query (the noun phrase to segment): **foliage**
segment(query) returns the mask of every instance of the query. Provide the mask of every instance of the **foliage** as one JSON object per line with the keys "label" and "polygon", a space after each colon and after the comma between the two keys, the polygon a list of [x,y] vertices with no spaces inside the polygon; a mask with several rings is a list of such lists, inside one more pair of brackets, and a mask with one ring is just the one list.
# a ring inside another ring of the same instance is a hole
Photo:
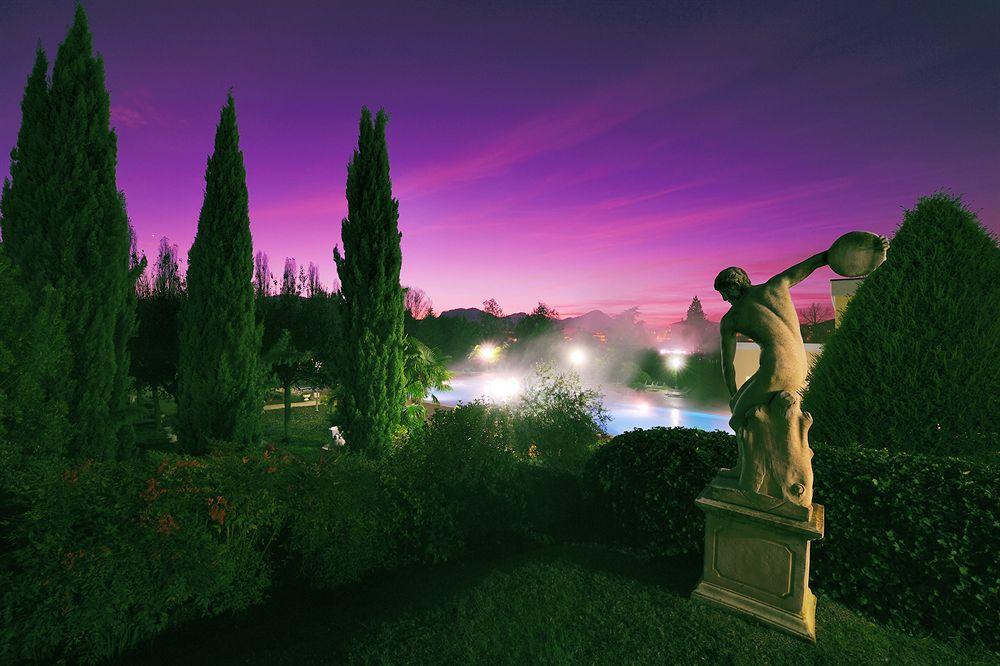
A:
{"label": "foliage", "polygon": [[388,118],[384,111],[379,111],[373,124],[369,109],[362,108],[358,146],[348,167],[347,189],[348,216],[343,220],[341,234],[344,244],[344,255],[335,247],[334,256],[341,283],[341,361],[338,365],[341,385],[336,417],[344,432],[348,447],[376,458],[387,450],[402,420],[405,400],[405,378],[403,373],[404,321],[403,295],[399,280],[401,263],[400,234],[398,230],[398,201],[392,197],[385,129]]}
{"label": "foliage", "polygon": [[255,299],[251,282],[253,265],[245,169],[240,149],[234,100],[230,94],[222,112],[215,139],[214,154],[208,159],[205,196],[198,224],[198,231],[190,252],[187,272],[188,294],[181,311],[178,402],[179,442],[187,452],[197,453],[207,451],[212,440],[228,442],[240,449],[259,443],[261,434],[262,374],[259,359],[262,329],[255,320]]}
{"label": "foliage", "polygon": [[288,494],[277,482],[274,463],[259,455],[241,460],[235,456],[200,459],[159,455],[134,463],[84,461],[70,466],[60,460],[37,457],[3,470],[2,485],[10,493],[3,520],[10,547],[2,553],[0,615],[0,662],[76,657],[88,662],[104,660],[172,625],[201,617],[240,610],[262,600],[270,578],[267,552],[284,517],[277,493]]}
{"label": "foliage", "polygon": [[687,311],[685,320],[689,325],[706,322],[707,318],[705,314],[699,298],[696,295],[692,300]]}
{"label": "foliage", "polygon": [[815,416],[814,436],[835,446],[865,445],[899,451],[952,455],[983,454],[996,457],[1000,440],[996,416],[1000,411],[1000,365],[995,360],[1000,354],[1000,247],[958,198],[940,194],[920,199],[915,209],[907,211],[893,239],[886,262],[859,286],[837,330],[815,365],[805,399],[806,408]]}
{"label": "foliage", "polygon": [[131,446],[133,436],[127,412],[129,358],[126,345],[135,328],[132,290],[137,274],[130,271],[129,252],[131,234],[122,196],[116,186],[117,140],[110,126],[110,108],[102,60],[92,54],[92,40],[83,8],[78,6],[73,24],[58,51],[50,87],[46,79],[47,61],[39,49],[22,105],[22,126],[12,160],[10,183],[5,184],[2,200],[3,231],[12,262],[21,270],[33,298],[40,298],[46,285],[56,288],[68,347],[73,350],[60,380],[60,400],[66,402],[73,427],[67,449],[73,454],[110,459]]}
{"label": "foliage", "polygon": [[599,440],[606,435],[605,427],[610,418],[601,401],[601,394],[595,390],[583,388],[577,376],[571,373],[558,373],[550,366],[544,364],[537,367],[533,377],[529,379],[518,401],[512,406],[514,443],[516,452],[524,459],[536,461],[551,467],[577,471],[581,469]]}
{"label": "foliage", "polygon": [[401,547],[416,560],[439,561],[450,559],[467,549],[496,544],[503,535],[522,534],[526,531],[524,484],[521,480],[521,467],[512,446],[514,423],[508,411],[478,402],[448,411],[438,411],[427,428],[414,432],[406,443],[398,447],[386,463],[387,476],[392,479],[399,507],[394,516],[394,531],[399,535]]}
{"label": "foliage", "polygon": [[149,293],[139,295],[137,306],[138,329],[136,337],[131,341],[132,366],[137,385],[149,387],[157,404],[160,389],[164,390],[176,398],[179,351],[179,313],[185,293],[185,283],[179,272],[178,248],[165,238],[161,237],[155,269],[149,282]]}
{"label": "foliage", "polygon": [[52,455],[64,452],[66,435],[69,431],[66,405],[58,389],[60,373],[68,363],[59,296],[51,286],[43,290],[40,302],[32,301],[19,273],[6,257],[6,245],[0,245],[0,358],[0,456],[15,458],[25,455]]}
{"label": "foliage", "polygon": [[629,385],[634,388],[641,389],[651,385],[664,385],[672,382],[673,378],[667,369],[664,357],[655,349],[642,349],[636,353],[633,375],[630,379]]}
{"label": "foliage", "polygon": [[484,312],[498,319],[502,319],[505,315],[503,309],[495,298],[489,298],[483,302],[482,307]]}
{"label": "foliage", "polygon": [[460,317],[441,317],[431,313],[420,320],[407,316],[405,320],[405,333],[446,357],[459,359],[467,357],[470,352],[486,335],[481,323],[470,321]]}
{"label": "foliage", "polygon": [[331,457],[323,456],[317,463],[295,466],[289,481],[295,492],[291,497],[288,530],[289,548],[294,554],[299,572],[310,584],[320,587],[331,587],[358,580],[376,570],[392,568],[398,560],[393,523],[393,507],[388,486],[377,463],[360,455],[337,453]]}
{"label": "foliage", "polygon": [[291,391],[294,386],[306,384],[313,388],[328,385],[331,374],[323,369],[324,350],[328,342],[329,332],[336,324],[335,301],[320,289],[310,288],[307,277],[306,289],[312,289],[313,296],[301,297],[297,288],[257,300],[257,307],[263,311],[264,326],[263,343],[264,355],[263,360],[283,390],[284,400],[285,441],[288,441],[288,427],[291,416]]}
{"label": "foliage", "polygon": [[[906,626],[920,625],[932,632],[976,638],[995,647],[1000,623],[992,603],[999,591],[1000,567],[990,548],[998,520],[995,465],[875,450],[815,445],[816,502],[826,505],[826,538],[816,543],[811,574],[814,587],[878,618]],[[734,436],[718,431],[712,433],[680,428],[656,428],[625,433],[600,449],[588,467],[588,480],[604,510],[610,514],[621,538],[657,553],[696,553],[702,549],[704,519],[693,502],[720,467],[730,467],[737,451]]]}
{"label": "foliage", "polygon": [[269,259],[267,254],[262,251],[258,251],[254,256],[254,266],[252,282],[256,299],[260,300],[268,296],[272,295],[275,285],[275,278],[269,267]]}
{"label": "foliage", "polygon": [[433,390],[449,390],[448,381],[451,375],[446,366],[447,359],[441,356],[415,338],[406,335],[405,340],[404,366],[405,388],[407,402],[404,423],[410,429],[418,428],[423,424],[426,414],[423,402],[428,395],[437,403],[437,398],[432,394]]}
{"label": "foliage", "polygon": [[720,355],[716,353],[697,353],[688,355],[683,368],[679,373],[677,379],[677,386],[685,391],[687,397],[697,402],[727,404],[729,400],[728,390],[724,381]]}
{"label": "foliage", "polygon": [[519,321],[514,330],[514,334],[519,342],[526,342],[553,335],[558,331],[555,322],[558,315],[557,311],[543,303],[539,302],[535,309],[525,317]]}
{"label": "foliage", "polygon": [[422,289],[415,287],[404,287],[404,307],[407,316],[416,320],[423,319],[432,313],[433,307],[431,300]]}
{"label": "foliage", "polygon": [[626,432],[599,448],[587,466],[586,475],[590,486],[599,492],[601,506],[613,515],[615,528],[630,543],[644,547],[656,553],[673,554],[685,552],[699,552],[703,544],[703,515],[694,504],[694,500],[719,469],[735,458],[736,449],[733,437],[721,431],[710,432],[683,428],[654,428]]}

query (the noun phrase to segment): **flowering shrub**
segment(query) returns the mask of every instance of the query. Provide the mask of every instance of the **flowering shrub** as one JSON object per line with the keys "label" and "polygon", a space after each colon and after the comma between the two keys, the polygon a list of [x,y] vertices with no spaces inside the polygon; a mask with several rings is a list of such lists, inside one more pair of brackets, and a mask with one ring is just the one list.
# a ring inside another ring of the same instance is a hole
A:
{"label": "flowering shrub", "polygon": [[[538,530],[573,522],[562,517],[563,507],[575,506],[576,478],[558,470],[565,454],[550,449],[556,438],[520,439],[521,416],[517,411],[477,403],[439,414],[379,462],[343,452],[324,454],[314,462],[299,461],[273,446],[256,453],[191,457],[151,452],[136,461],[68,463],[59,459],[0,457],[0,530],[10,537],[0,543],[0,661],[69,659],[90,662],[106,660],[170,627],[194,619],[243,609],[265,598],[278,550],[304,579],[320,588],[341,585],[405,563],[446,561],[472,549],[489,547],[509,538],[533,538]],[[540,401],[530,409],[540,434],[561,421]],[[585,428],[581,451],[592,445],[593,429]],[[559,476],[559,498],[547,492]],[[555,428],[560,437],[576,430]]]}
{"label": "flowering shrub", "polygon": [[2,555],[0,618],[0,663],[22,659],[45,660],[64,655],[95,661],[106,659],[172,625],[192,618],[242,609],[261,600],[271,580],[267,552],[283,521],[284,507],[261,459],[243,462],[235,457],[192,458],[154,454],[139,463],[89,462],[73,465],[55,459],[26,461],[15,471],[4,469],[4,487],[10,490],[3,514],[15,517],[4,525],[12,540]]}

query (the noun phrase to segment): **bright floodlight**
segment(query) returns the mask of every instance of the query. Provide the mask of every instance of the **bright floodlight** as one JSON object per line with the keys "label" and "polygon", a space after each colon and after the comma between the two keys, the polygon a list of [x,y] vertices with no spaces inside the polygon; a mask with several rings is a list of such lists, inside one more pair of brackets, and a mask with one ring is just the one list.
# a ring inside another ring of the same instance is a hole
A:
{"label": "bright floodlight", "polygon": [[685,366],[686,360],[684,356],[680,354],[673,354],[669,356],[667,361],[668,367],[673,371],[679,371]]}
{"label": "bright floodlight", "polygon": [[587,360],[587,355],[585,351],[579,347],[575,347],[570,350],[568,357],[571,364],[578,367],[584,365]]}
{"label": "bright floodlight", "polygon": [[490,343],[483,343],[477,347],[476,355],[479,360],[486,363],[494,363],[498,358],[500,350],[497,346]]}

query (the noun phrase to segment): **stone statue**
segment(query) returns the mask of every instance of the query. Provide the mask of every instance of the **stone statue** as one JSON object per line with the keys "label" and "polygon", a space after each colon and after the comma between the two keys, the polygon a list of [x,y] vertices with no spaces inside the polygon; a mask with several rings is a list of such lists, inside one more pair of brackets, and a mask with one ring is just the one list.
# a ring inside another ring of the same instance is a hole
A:
{"label": "stone statue", "polygon": [[[731,426],[737,436],[738,454],[736,467],[722,470],[712,486],[718,498],[801,520],[808,520],[813,495],[812,455],[807,436],[813,418],[801,410],[799,393],[805,382],[809,368],[796,312],[789,290],[820,267],[831,263],[835,269],[849,264],[852,270],[869,272],[884,260],[888,242],[885,238],[864,232],[853,232],[840,238],[828,252],[821,252],[776,275],[763,284],[752,285],[746,272],[737,266],[724,269],[715,280],[715,288],[731,306],[720,323],[723,374],[731,399]],[[734,364],[737,333],[747,336],[760,346],[760,368],[737,390]]]}
{"label": "stone statue", "polygon": [[[738,453],[735,468],[721,470],[694,502],[706,514],[703,574],[691,598],[733,612],[743,614],[809,641],[816,641],[815,614],[817,599],[809,588],[811,542],[825,536],[825,508],[813,502],[813,475],[808,437],[812,417],[801,410],[799,393],[808,375],[808,361],[789,289],[825,264],[841,275],[856,277],[872,271],[886,258],[887,239],[865,232],[852,232],[840,237],[829,250],[815,255],[758,285],[752,285],[745,270],[731,266],[716,277],[715,287],[731,306],[721,322],[723,373],[731,398],[731,425],[737,436]],[[760,345],[760,368],[737,390],[734,364],[737,334],[744,334]]]}

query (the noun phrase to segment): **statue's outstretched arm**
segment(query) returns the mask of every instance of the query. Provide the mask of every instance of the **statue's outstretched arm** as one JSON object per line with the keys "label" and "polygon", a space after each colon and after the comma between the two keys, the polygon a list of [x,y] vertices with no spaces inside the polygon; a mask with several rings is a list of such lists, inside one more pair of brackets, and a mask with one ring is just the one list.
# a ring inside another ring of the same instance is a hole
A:
{"label": "statue's outstretched arm", "polygon": [[771,286],[782,286],[787,288],[796,285],[807,277],[818,268],[828,263],[827,252],[823,251],[791,267],[768,280],[767,284]]}

